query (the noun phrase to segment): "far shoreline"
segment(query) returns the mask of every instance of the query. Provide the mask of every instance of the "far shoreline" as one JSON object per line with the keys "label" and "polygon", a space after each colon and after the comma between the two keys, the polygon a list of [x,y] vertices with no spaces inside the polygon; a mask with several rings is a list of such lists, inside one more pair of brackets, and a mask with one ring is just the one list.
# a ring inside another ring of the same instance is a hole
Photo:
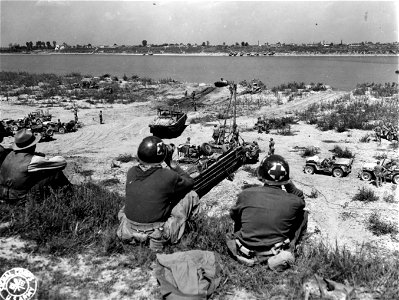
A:
{"label": "far shoreline", "polygon": [[290,53],[276,53],[272,55],[251,55],[235,56],[231,56],[227,53],[218,52],[212,53],[159,53],[148,55],[150,54],[136,53],[122,53],[124,52],[116,53],[84,53],[72,52],[68,53],[52,52],[41,52],[39,53],[0,53],[0,56],[17,55],[23,55],[25,56],[30,55],[34,56],[41,55],[95,55],[100,56],[104,55],[119,56],[175,56],[198,57],[207,57],[211,56],[219,57],[223,56],[230,57],[284,57],[290,56],[295,57],[399,57],[399,54],[351,54],[347,53],[343,54],[328,54]]}

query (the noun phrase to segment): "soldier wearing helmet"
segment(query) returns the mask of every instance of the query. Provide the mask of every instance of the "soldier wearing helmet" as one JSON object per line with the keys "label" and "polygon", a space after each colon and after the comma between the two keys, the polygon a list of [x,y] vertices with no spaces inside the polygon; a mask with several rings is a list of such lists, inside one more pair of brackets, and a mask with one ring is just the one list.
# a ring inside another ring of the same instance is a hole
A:
{"label": "soldier wearing helmet", "polygon": [[253,265],[259,263],[267,263],[272,270],[282,270],[294,263],[294,256],[296,247],[307,226],[307,213],[304,209],[305,205],[303,192],[295,187],[289,176],[290,168],[284,158],[278,155],[270,155],[263,160],[257,170],[258,176],[264,185],[245,189],[239,195],[235,206],[231,209],[230,214],[234,222],[234,233],[227,236],[227,243],[229,251],[238,261],[248,265]]}
{"label": "soldier wearing helmet", "polygon": [[120,222],[117,234],[123,240],[130,242],[145,242],[149,240],[151,249],[158,250],[167,242],[177,243],[184,233],[185,223],[192,213],[198,209],[199,200],[198,196],[192,189],[194,185],[193,179],[176,164],[171,158],[174,149],[163,143],[159,137],[150,136],[143,139],[138,148],[137,155],[140,164],[133,167],[127,172],[126,189],[126,197],[125,204],[118,215]]}

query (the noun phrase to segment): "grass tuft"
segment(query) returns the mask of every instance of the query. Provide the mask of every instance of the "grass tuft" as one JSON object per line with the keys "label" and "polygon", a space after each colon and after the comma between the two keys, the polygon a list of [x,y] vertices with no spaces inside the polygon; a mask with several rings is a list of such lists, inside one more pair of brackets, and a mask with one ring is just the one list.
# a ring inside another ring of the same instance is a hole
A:
{"label": "grass tuft", "polygon": [[319,193],[316,189],[312,188],[310,195],[308,195],[308,198],[318,198],[319,194]]}
{"label": "grass tuft", "polygon": [[367,134],[363,136],[359,139],[359,142],[364,143],[368,143],[370,140],[370,136],[371,135]]}
{"label": "grass tuft", "polygon": [[25,202],[13,207],[2,203],[0,211],[0,220],[3,222],[11,222],[10,227],[2,230],[1,235],[5,235],[10,236],[19,234],[23,238],[36,242],[39,250],[54,254],[71,254],[83,249],[90,244],[100,242],[102,238],[101,232],[113,227],[118,223],[117,214],[123,202],[123,198],[116,193],[112,193],[98,185],[89,182],[80,185],[74,186],[72,191],[66,192],[53,193],[50,197],[42,200],[30,198]]}
{"label": "grass tuft", "polygon": [[131,154],[121,154],[115,159],[120,162],[125,163],[135,160],[135,156],[134,158]]}
{"label": "grass tuft", "polygon": [[352,201],[370,202],[374,202],[379,200],[379,198],[375,193],[373,190],[363,187],[359,189],[357,193],[353,196]]}
{"label": "grass tuft", "polygon": [[300,156],[305,157],[309,157],[317,155],[319,152],[319,150],[317,148],[313,147],[308,147],[304,149],[302,155]]}
{"label": "grass tuft", "polygon": [[381,216],[378,212],[373,212],[368,218],[366,222],[367,228],[375,235],[379,236],[381,235],[392,234],[394,235],[398,233],[398,229],[396,225],[392,223],[381,220]]}

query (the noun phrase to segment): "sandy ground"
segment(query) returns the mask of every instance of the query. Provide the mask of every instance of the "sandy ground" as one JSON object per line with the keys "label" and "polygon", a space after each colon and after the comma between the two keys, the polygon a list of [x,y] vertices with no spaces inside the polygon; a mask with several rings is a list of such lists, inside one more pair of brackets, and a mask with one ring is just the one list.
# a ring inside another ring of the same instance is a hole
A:
{"label": "sandy ground", "polygon": [[[340,133],[333,131],[320,131],[311,125],[301,123],[291,126],[292,136],[282,136],[273,131],[269,134],[245,131],[254,125],[257,115],[282,116],[287,112],[303,109],[311,103],[331,100],[345,93],[333,91],[322,94],[317,94],[281,105],[273,105],[255,111],[249,116],[238,117],[237,122],[243,138],[248,141],[257,141],[262,150],[261,159],[267,153],[269,138],[273,137],[276,143],[276,153],[285,157],[290,164],[292,181],[309,196],[313,188],[319,192],[318,198],[306,198],[307,208],[310,212],[309,229],[316,237],[331,245],[338,244],[354,251],[363,244],[372,244],[381,249],[381,253],[389,253],[399,249],[399,236],[375,236],[365,228],[365,220],[374,211],[380,211],[383,219],[398,224],[398,208],[399,195],[395,185],[389,183],[378,189],[370,183],[361,181],[357,176],[363,163],[375,161],[374,155],[384,153],[396,155],[385,139],[380,146],[376,142],[359,143],[359,139],[368,132],[356,130]],[[99,105],[90,109],[79,109],[79,120],[85,125],[76,132],[62,135],[57,134],[54,141],[38,144],[37,150],[50,156],[59,155],[66,157],[69,163],[66,172],[73,183],[88,179],[76,173],[76,168],[95,171],[90,179],[96,181],[117,177],[121,182],[111,189],[124,194],[125,175],[131,163],[122,164],[120,168],[111,168],[112,161],[120,154],[128,153],[134,155],[141,139],[150,134],[148,124],[155,118],[152,101],[125,105]],[[87,258],[80,257],[82,268],[72,269],[76,262],[66,258],[56,262],[43,257],[28,254],[21,250],[18,255],[14,249],[23,249],[23,242],[18,239],[8,239],[0,238],[0,257],[21,257],[25,259],[43,261],[43,270],[47,271],[40,274],[43,278],[56,269],[72,276],[88,276],[88,281],[93,283],[94,288],[89,288],[88,299],[150,299],[156,283],[151,271],[145,274],[139,269],[128,269],[121,267],[126,257],[119,255],[117,267],[111,268],[114,259],[96,264],[84,263]],[[355,156],[352,172],[348,177],[340,178],[319,174],[309,175],[302,173],[305,161],[295,147],[318,146],[320,150],[320,157],[331,157],[334,145],[348,148]],[[255,184],[260,182],[243,170],[239,170],[233,182],[225,180],[203,198],[210,215],[220,215],[228,213],[228,209],[233,205],[237,194],[245,183]],[[190,124],[180,137],[166,142],[182,143],[190,136],[192,144],[200,144],[211,140],[213,123],[205,124]],[[22,117],[34,109],[30,106],[15,105],[1,101],[1,118],[9,117],[14,118]],[[360,187],[370,187],[381,197],[379,201],[371,203],[359,203],[350,200]],[[51,107],[50,111],[56,119],[67,120],[73,119],[73,113],[61,107]],[[126,275],[137,278],[135,288],[129,296],[120,293],[129,284],[122,279]],[[228,97],[228,93],[222,94],[216,92],[204,99],[204,103],[215,103],[221,96]],[[250,299],[250,291],[236,291],[229,299]],[[111,281],[109,292],[95,291],[96,284]],[[68,294],[75,297],[80,288],[74,290],[66,283],[62,288]],[[383,195],[395,194],[396,203],[388,203],[382,200]],[[204,112],[189,112],[189,120],[203,115]],[[98,121],[98,112],[102,109],[105,124],[100,125]],[[6,138],[4,144],[10,143],[12,139]]]}

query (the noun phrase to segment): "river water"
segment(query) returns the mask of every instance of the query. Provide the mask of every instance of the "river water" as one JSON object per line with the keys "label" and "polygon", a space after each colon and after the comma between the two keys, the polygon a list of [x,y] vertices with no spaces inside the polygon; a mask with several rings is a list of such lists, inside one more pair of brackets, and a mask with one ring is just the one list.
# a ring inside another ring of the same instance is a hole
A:
{"label": "river water", "polygon": [[132,55],[74,54],[55,54],[51,55],[29,54],[19,54],[17,55],[0,55],[0,71],[24,71],[34,73],[53,73],[62,75],[73,72],[98,76],[107,73],[118,76],[128,75],[126,76],[136,75],[155,79],[170,78],[184,82],[212,83],[222,78],[238,82],[244,80],[259,79],[269,88],[284,83],[295,81],[309,83],[321,82],[329,85],[338,90],[348,91],[354,88],[357,83],[373,82],[377,83],[398,82],[398,75],[394,72],[399,69],[398,56],[269,56],[247,57],[211,56],[184,56],[180,55],[170,56],[157,55],[149,56]]}

